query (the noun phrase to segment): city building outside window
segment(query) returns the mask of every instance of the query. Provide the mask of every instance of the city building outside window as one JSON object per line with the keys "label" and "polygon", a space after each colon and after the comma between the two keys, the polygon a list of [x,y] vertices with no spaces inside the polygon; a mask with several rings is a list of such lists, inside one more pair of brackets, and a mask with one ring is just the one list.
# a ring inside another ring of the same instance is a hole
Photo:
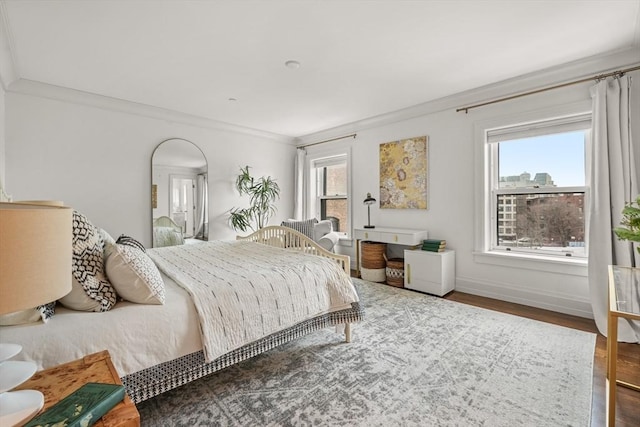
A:
{"label": "city building outside window", "polygon": [[486,153],[489,160],[489,178],[485,193],[489,200],[485,205],[489,212],[484,216],[489,223],[485,224],[487,248],[490,252],[508,252],[536,256],[587,257],[587,251],[585,243],[586,182],[585,153],[590,141],[591,118],[589,113],[572,116],[486,130]]}

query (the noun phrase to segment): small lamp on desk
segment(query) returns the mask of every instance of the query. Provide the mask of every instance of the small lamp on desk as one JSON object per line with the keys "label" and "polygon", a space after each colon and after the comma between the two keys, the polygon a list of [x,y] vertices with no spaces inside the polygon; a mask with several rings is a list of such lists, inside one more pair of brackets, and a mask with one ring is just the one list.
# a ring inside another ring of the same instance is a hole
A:
{"label": "small lamp on desk", "polygon": [[363,203],[367,206],[368,216],[368,224],[363,227],[369,229],[375,228],[375,226],[371,225],[370,222],[370,206],[376,202],[376,199],[371,196],[371,193],[367,193],[367,196]]}
{"label": "small lamp on desk", "polygon": [[[34,203],[0,203],[0,314],[7,314],[29,309],[52,302],[65,295],[71,290],[72,266],[72,209],[57,203],[32,202]],[[43,407],[44,399],[41,392],[34,390],[9,391],[31,377],[38,369],[34,362],[6,360],[18,354],[23,349],[18,344],[0,343],[0,426],[11,426],[22,424],[34,416]]]}

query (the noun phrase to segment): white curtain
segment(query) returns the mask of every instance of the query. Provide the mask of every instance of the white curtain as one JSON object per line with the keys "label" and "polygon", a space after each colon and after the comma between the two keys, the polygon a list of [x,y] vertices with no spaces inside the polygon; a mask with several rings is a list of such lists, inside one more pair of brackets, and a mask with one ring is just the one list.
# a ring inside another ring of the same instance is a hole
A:
{"label": "white curtain", "polygon": [[294,206],[293,219],[300,220],[304,219],[305,213],[305,206],[306,204],[304,194],[305,196],[304,186],[305,188],[305,177],[304,173],[306,160],[306,149],[298,147],[295,160],[294,185]]}
{"label": "white curtain", "polygon": [[208,234],[208,183],[207,174],[198,174],[196,182],[196,212],[195,210],[196,218],[195,217],[196,225],[196,232],[195,237],[199,239],[204,239]]}
{"label": "white curtain", "polygon": [[[592,145],[588,167],[590,191],[590,207],[587,217],[589,252],[588,266],[590,294],[595,321],[600,332],[606,336],[607,329],[608,265],[639,266],[640,258],[634,250],[630,242],[619,240],[611,230],[620,225],[621,213],[625,203],[634,200],[640,192],[640,184],[638,180],[638,165],[634,157],[631,134],[629,94],[631,83],[630,76],[623,76],[598,82],[591,90],[593,106]],[[619,342],[640,342],[640,325],[636,322],[620,319],[619,330]]]}

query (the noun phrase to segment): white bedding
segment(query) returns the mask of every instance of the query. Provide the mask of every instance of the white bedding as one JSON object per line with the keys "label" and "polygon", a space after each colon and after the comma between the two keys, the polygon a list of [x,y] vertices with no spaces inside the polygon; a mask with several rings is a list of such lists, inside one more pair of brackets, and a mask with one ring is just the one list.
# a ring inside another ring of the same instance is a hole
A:
{"label": "white bedding", "polygon": [[192,300],[188,293],[169,278],[164,275],[166,300],[164,305],[144,305],[125,302],[119,302],[109,311],[100,313],[69,310],[58,304],[54,316],[49,322],[6,327],[0,327],[0,341],[23,345],[23,351],[13,360],[33,360],[38,366],[38,370],[58,365],[67,361],[71,361],[101,350],[109,350],[116,370],[122,376],[198,351],[202,349],[197,316]]}
{"label": "white bedding", "polygon": [[[33,360],[40,370],[78,359],[95,352],[109,350],[114,365],[121,377],[203,350],[200,320],[194,301],[189,292],[197,292],[185,290],[171,278],[161,272],[165,285],[165,305],[145,305],[120,301],[108,312],[84,312],[67,309],[58,304],[54,316],[45,324],[41,322],[23,325],[0,327],[0,342],[22,344],[23,350],[14,360]],[[256,246],[260,249],[257,258],[262,260],[262,267],[250,267],[259,275],[250,280],[253,285],[276,289],[271,299],[265,297],[263,303],[275,309],[285,301],[300,312],[294,315],[284,314],[278,317],[272,311],[270,326],[263,328],[250,328],[241,333],[243,341],[250,342],[268,335],[271,329],[276,332],[322,313],[348,308],[358,297],[349,278],[335,261],[320,257],[306,255],[250,242],[233,242],[241,244],[236,247]],[[312,293],[311,289],[316,281],[322,283],[317,267],[332,270],[336,268],[343,287],[340,291],[335,280],[328,286],[321,286],[317,293]],[[232,271],[239,277],[250,277],[246,261],[237,254],[229,259],[230,265],[221,268]],[[149,250],[152,256],[156,252],[182,250],[211,246],[207,244],[187,245]],[[296,291],[284,278],[294,275],[302,279],[304,286]],[[305,298],[314,294],[315,302],[306,309]],[[230,305],[220,304],[220,308],[229,314],[233,312]],[[305,265],[300,271],[294,272],[290,265]],[[274,252],[285,253],[286,257],[275,260]],[[246,318],[258,312],[249,309],[244,311]],[[258,317],[254,317],[246,324],[251,326]],[[199,308],[206,312],[211,307]],[[234,341],[233,347],[239,347],[238,342]],[[280,301],[280,296],[290,294]],[[198,304],[204,304],[201,297]]]}
{"label": "white bedding", "polygon": [[197,245],[159,248],[147,251],[161,270],[189,292],[193,298],[200,321],[205,358],[209,363],[220,356],[256,340],[322,314],[350,308],[358,299],[351,280],[334,260],[247,241],[214,241]]}

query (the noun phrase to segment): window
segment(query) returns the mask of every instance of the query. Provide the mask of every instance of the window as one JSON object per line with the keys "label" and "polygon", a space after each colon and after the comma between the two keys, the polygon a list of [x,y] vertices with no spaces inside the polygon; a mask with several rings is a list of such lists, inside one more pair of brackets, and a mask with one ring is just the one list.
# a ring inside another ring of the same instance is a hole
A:
{"label": "window", "polygon": [[348,158],[346,154],[312,160],[311,165],[312,178],[315,178],[315,201],[312,200],[312,211],[318,219],[330,219],[333,223],[333,229],[347,236],[350,230],[349,213],[349,199],[348,190],[349,186],[348,167]]}
{"label": "window", "polygon": [[490,252],[507,252],[533,256],[586,257],[584,208],[586,187],[585,154],[590,138],[591,119],[589,113],[518,125],[486,130],[486,152],[489,168],[488,187],[485,192],[488,198],[485,231],[486,249]]}

